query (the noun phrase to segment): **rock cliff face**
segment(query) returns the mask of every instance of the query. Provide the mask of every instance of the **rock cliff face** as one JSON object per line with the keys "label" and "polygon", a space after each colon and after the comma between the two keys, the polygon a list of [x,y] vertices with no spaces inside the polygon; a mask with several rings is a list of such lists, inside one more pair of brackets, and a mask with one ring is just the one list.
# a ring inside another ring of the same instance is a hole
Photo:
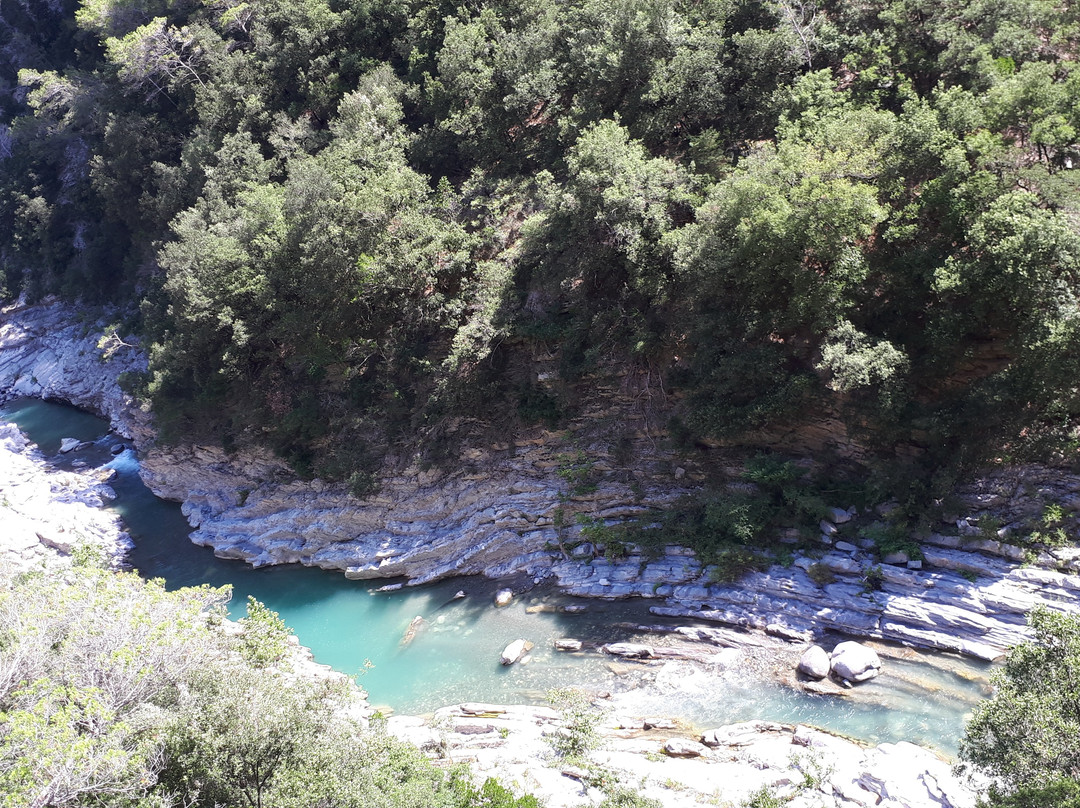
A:
{"label": "rock cliff face", "polygon": [[[196,529],[191,540],[214,548],[218,555],[259,565],[297,563],[342,570],[354,578],[408,576],[415,584],[451,575],[482,573],[493,577],[550,568],[559,536],[555,525],[560,508],[572,524],[574,511],[586,510],[608,520],[640,515],[684,493],[684,471],[650,446],[637,453],[641,460],[633,474],[611,475],[610,444],[603,440],[582,448],[565,442],[558,435],[539,433],[527,442],[467,450],[458,469],[448,473],[408,467],[383,480],[379,494],[364,500],[355,499],[341,486],[292,480],[285,464],[266,453],[249,452],[230,456],[215,446],[155,446],[149,415],[121,390],[117,380],[123,372],[145,370],[145,357],[136,347],[120,346],[107,362],[98,346],[101,328],[76,323],[69,308],[56,304],[11,307],[0,313],[0,387],[7,397],[20,395],[60,399],[108,417],[117,431],[133,440],[140,452],[143,479],[158,496],[182,502],[185,515]],[[589,466],[578,470],[597,476],[595,492],[572,498],[557,471],[583,448]]]}
{"label": "rock cliff face", "polygon": [[105,417],[120,434],[145,446],[153,439],[150,416],[121,390],[118,380],[122,373],[146,370],[146,356],[136,347],[113,342],[104,348],[98,346],[107,322],[84,322],[78,319],[72,309],[59,303],[35,306],[13,305],[0,309],[0,398],[6,399],[22,396],[61,400]]}
{"label": "rock cliff face", "polygon": [[[0,315],[0,392],[61,399],[102,414],[140,449],[143,479],[157,495],[180,502],[194,529],[192,541],[213,547],[217,554],[259,565],[297,563],[339,570],[356,579],[404,576],[417,583],[460,574],[553,576],[571,594],[605,598],[638,597],[657,599],[655,611],[751,628],[802,641],[826,629],[994,658],[1027,634],[1023,614],[1037,604],[1060,610],[1077,610],[1077,559],[1067,551],[1034,553],[1008,543],[1034,493],[1050,491],[1055,502],[1080,508],[1080,479],[1042,468],[1002,472],[961,493],[966,516],[956,519],[958,535],[931,535],[922,565],[877,565],[866,540],[847,524],[822,535],[821,558],[795,556],[793,565],[751,575],[735,585],[713,583],[713,572],[684,549],[672,547],[661,559],[565,559],[560,544],[575,533],[574,512],[610,522],[647,515],[695,485],[696,471],[655,448],[632,400],[602,414],[617,425],[634,458],[634,471],[617,468],[615,442],[601,431],[583,445],[569,444],[562,436],[540,432],[518,443],[468,449],[451,472],[426,471],[414,465],[386,477],[377,495],[359,501],[339,486],[292,480],[285,466],[267,454],[230,455],[209,446],[156,447],[149,415],[119,389],[119,373],[146,368],[139,349],[116,343],[112,358],[103,362],[98,329],[78,324],[62,304],[6,308]],[[992,541],[974,526],[978,515],[996,507],[1009,522]],[[586,477],[596,489],[575,495],[570,479]],[[606,423],[600,413],[584,413],[582,423]],[[834,581],[819,586],[823,569]]]}

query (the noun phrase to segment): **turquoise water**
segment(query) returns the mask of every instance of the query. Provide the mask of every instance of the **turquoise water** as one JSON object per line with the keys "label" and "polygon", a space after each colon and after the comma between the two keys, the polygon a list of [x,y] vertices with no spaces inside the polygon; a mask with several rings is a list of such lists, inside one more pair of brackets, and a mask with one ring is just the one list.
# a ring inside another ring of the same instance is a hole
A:
{"label": "turquoise water", "polygon": [[[116,500],[109,506],[122,517],[135,544],[129,563],[144,576],[164,578],[169,588],[206,583],[233,588],[235,616],[241,616],[249,594],[279,613],[319,661],[356,677],[376,706],[407,713],[422,713],[459,701],[542,702],[548,689],[572,685],[613,692],[619,705],[640,715],[678,715],[703,727],[756,718],[811,724],[873,742],[909,740],[952,752],[971,706],[986,694],[985,667],[950,656],[910,653],[910,659],[886,661],[886,674],[858,689],[859,701],[812,696],[779,686],[752,681],[743,675],[673,665],[663,668],[616,663],[596,653],[566,654],[553,651],[552,639],[569,636],[596,643],[640,638],[628,624],[660,624],[641,600],[610,604],[586,600],[583,614],[557,612],[573,600],[540,588],[519,596],[506,608],[494,609],[492,599],[497,583],[469,577],[385,594],[373,590],[387,582],[353,582],[338,573],[296,566],[254,569],[240,562],[220,559],[187,539],[190,529],[177,504],[158,500],[139,480],[137,459],[129,448],[115,458],[108,450],[119,441],[101,419],[67,406],[35,400],[17,400],[0,407],[0,415],[17,424],[59,468],[69,468],[75,459],[116,469]],[[520,636],[535,643],[529,662],[506,668],[498,663],[501,649]],[[62,436],[93,442],[92,448],[66,455],[57,455]],[[424,619],[411,641],[403,645],[402,638],[416,616]]]}

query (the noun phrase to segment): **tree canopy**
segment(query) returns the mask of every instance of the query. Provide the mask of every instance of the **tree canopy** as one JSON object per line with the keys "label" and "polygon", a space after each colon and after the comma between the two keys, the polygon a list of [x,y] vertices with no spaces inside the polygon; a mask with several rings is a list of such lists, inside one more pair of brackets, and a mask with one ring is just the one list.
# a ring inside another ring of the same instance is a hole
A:
{"label": "tree canopy", "polygon": [[[1004,0],[877,0],[859,4],[707,0],[408,2],[85,0],[5,6],[0,39],[0,101],[10,123],[0,128],[0,292],[120,304],[152,350],[151,371],[139,389],[153,400],[165,435],[271,445],[301,473],[351,480],[359,493],[382,456],[426,452],[451,432],[567,421],[613,367],[662,381],[667,410],[685,440],[753,442],[764,429],[807,422],[820,412],[844,421],[873,457],[916,458],[923,471],[993,457],[1073,457],[1076,452],[1080,163],[1080,18],[1074,4]],[[538,381],[547,357],[558,367],[557,384]]]}
{"label": "tree canopy", "polygon": [[994,695],[976,708],[960,747],[960,759],[995,778],[989,793],[989,803],[996,808],[1021,808],[1028,805],[1049,808],[1070,808],[1080,804],[1080,618],[1039,609],[1028,616],[1035,638],[1012,649],[1003,668],[993,676]]}

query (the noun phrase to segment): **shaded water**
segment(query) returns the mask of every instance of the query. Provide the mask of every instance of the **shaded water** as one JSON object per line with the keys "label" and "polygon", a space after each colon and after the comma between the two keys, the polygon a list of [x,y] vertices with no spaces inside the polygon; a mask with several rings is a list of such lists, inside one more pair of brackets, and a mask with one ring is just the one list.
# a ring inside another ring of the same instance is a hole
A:
{"label": "shaded water", "polygon": [[[460,701],[539,702],[552,687],[580,686],[617,693],[615,702],[640,715],[678,716],[704,727],[753,718],[808,723],[872,742],[908,740],[952,752],[971,706],[986,694],[984,666],[947,655],[904,652],[908,659],[886,660],[886,674],[858,688],[859,701],[816,696],[749,679],[736,671],[674,663],[659,667],[616,663],[595,653],[566,654],[553,651],[552,640],[563,636],[601,643],[636,638],[627,623],[658,623],[641,600],[609,604],[588,600],[585,612],[570,615],[555,610],[573,600],[538,588],[499,610],[490,605],[497,584],[477,578],[460,579],[383,594],[372,591],[384,583],[350,582],[339,573],[295,566],[254,569],[241,562],[220,559],[188,540],[189,527],[177,504],[158,500],[139,480],[137,460],[130,448],[113,458],[108,451],[117,441],[102,419],[63,405],[24,398],[2,406],[0,415],[17,424],[59,468],[69,468],[75,459],[116,469],[119,475],[111,484],[118,496],[110,507],[122,517],[135,544],[128,560],[143,576],[164,578],[169,588],[200,584],[233,587],[233,611],[242,612],[249,594],[279,613],[319,661],[358,678],[374,705],[417,714]],[[501,650],[519,636],[536,643],[529,662],[505,668],[498,663]],[[57,455],[62,436],[93,442],[95,446],[77,453]],[[418,616],[425,618],[410,643],[401,644],[409,624]],[[453,599],[460,589],[467,597]]]}

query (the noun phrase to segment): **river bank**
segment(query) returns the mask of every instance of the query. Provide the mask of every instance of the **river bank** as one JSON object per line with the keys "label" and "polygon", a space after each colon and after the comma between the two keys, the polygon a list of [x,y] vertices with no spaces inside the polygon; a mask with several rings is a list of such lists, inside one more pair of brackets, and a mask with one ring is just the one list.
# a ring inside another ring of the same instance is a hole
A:
{"label": "river bank", "polygon": [[[1080,477],[1040,468],[1014,469],[976,483],[961,495],[955,528],[928,537],[922,563],[878,564],[864,537],[849,532],[840,520],[823,526],[821,558],[797,554],[789,567],[776,566],[729,585],[712,582],[712,570],[681,548],[671,547],[659,560],[635,556],[614,563],[601,557],[566,560],[559,549],[558,511],[582,510],[610,523],[651,513],[692,488],[697,472],[645,441],[632,474],[616,468],[605,444],[584,446],[598,476],[595,492],[570,497],[558,472],[567,447],[561,437],[541,432],[515,445],[466,449],[460,468],[447,472],[408,467],[383,480],[379,494],[359,501],[338,485],[292,479],[281,462],[263,452],[228,455],[215,446],[156,446],[150,414],[119,387],[121,374],[145,369],[145,357],[131,340],[101,339],[100,324],[79,323],[67,307],[53,303],[39,306],[11,306],[0,312],[0,388],[5,394],[60,399],[103,415],[140,450],[140,475],[157,496],[181,502],[196,543],[212,547],[217,555],[258,566],[296,563],[341,571],[352,579],[404,577],[413,585],[458,575],[554,580],[568,593],[591,598],[643,598],[653,601],[657,615],[686,616],[764,632],[801,643],[825,631],[952,651],[992,660],[1028,635],[1023,615],[1035,606],[1076,611],[1078,551],[1031,552],[973,528],[989,509],[1006,507],[1011,520],[1048,500],[1080,507]],[[815,564],[828,570],[833,582],[821,585],[806,573]],[[865,583],[873,568],[874,587]]]}
{"label": "river bank", "polygon": [[950,765],[930,751],[906,742],[869,747],[804,726],[752,721],[695,733],[661,718],[646,719],[623,717],[610,710],[600,718],[598,747],[590,753],[587,765],[562,763],[552,752],[551,735],[563,731],[563,717],[554,709],[469,703],[443,708],[429,721],[411,717],[390,718],[387,730],[448,761],[468,763],[474,772],[493,777],[540,797],[548,808],[574,808],[599,802],[603,797],[602,787],[618,784],[670,808],[744,805],[756,795],[767,794],[789,808],[973,808],[977,795],[968,783],[954,775]]}
{"label": "river bank", "polygon": [[[792,660],[781,640],[718,628],[693,631],[669,630],[669,641],[659,638],[649,659],[619,661],[619,677],[635,680],[622,692],[590,692],[597,715],[600,741],[586,768],[561,762],[552,750],[551,735],[567,731],[561,714],[547,707],[462,704],[438,709],[430,716],[390,716],[386,730],[423,748],[436,760],[468,764],[478,780],[492,775],[520,790],[541,796],[549,808],[594,805],[615,782],[672,806],[735,804],[763,788],[797,806],[913,806],[970,808],[975,793],[951,774],[949,764],[930,751],[905,743],[866,746],[804,726],[756,721],[696,733],[688,722],[670,716],[675,694],[686,694],[692,682],[711,690],[745,681],[748,675],[775,675],[779,668],[790,672]],[[0,545],[0,561],[7,570],[46,568],[68,563],[76,546],[94,546],[118,564],[130,545],[118,519],[101,508],[113,495],[104,481],[115,470],[89,463],[77,471],[59,471],[10,423],[0,425],[0,492],[4,496],[5,527],[11,526]],[[294,643],[291,658],[297,676],[345,677],[314,661],[307,650]],[[76,449],[73,465],[94,454]],[[358,714],[371,717],[373,709],[358,702]]]}
{"label": "river bank", "polygon": [[64,555],[71,555],[78,547],[100,554],[114,569],[122,564],[131,542],[117,517],[101,509],[104,502],[116,496],[107,483],[114,474],[108,469],[88,468],[80,472],[64,472],[53,469],[13,423],[0,422],[0,519],[4,527],[0,531],[0,563],[9,571],[26,571],[53,565]]}
{"label": "river bank", "polygon": [[[163,579],[168,588],[204,585],[232,587],[234,616],[242,616],[248,595],[278,611],[321,661],[359,678],[382,712],[428,713],[459,700],[543,704],[547,690],[572,685],[618,697],[631,692],[642,708],[705,727],[758,718],[787,723],[807,722],[872,742],[914,741],[951,753],[963,729],[963,717],[985,693],[983,667],[956,657],[879,644],[875,648],[887,662],[881,677],[850,691],[827,683],[800,682],[793,674],[803,646],[771,636],[683,618],[656,617],[643,599],[602,600],[568,597],[548,580],[534,586],[532,578],[494,581],[475,576],[416,587],[353,581],[326,571],[294,565],[253,568],[239,561],[215,558],[211,550],[188,542],[189,527],[176,504],[158,500],[141,482],[134,453],[123,449],[105,421],[67,406],[26,398],[3,405],[0,411],[37,440],[48,467],[61,470],[96,468],[111,476],[110,487],[117,495],[105,507],[122,518],[132,541],[126,560],[145,577]],[[534,643],[527,664],[500,666],[500,653],[516,638]],[[696,675],[665,680],[668,661],[692,661]],[[519,593],[501,608],[494,601],[512,582]],[[825,699],[801,691],[804,687],[845,696]],[[80,448],[62,453],[63,438]]]}

